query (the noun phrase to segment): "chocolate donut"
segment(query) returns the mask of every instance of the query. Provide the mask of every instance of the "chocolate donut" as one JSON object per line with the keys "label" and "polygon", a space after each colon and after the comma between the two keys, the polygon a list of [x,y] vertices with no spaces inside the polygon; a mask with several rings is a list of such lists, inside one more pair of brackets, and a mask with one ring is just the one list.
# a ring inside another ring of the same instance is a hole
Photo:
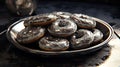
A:
{"label": "chocolate donut", "polygon": [[83,28],[91,29],[96,27],[96,21],[87,16],[83,16],[82,14],[75,14],[70,17],[75,21],[78,26],[78,27]]}
{"label": "chocolate donut", "polygon": [[21,44],[26,44],[35,42],[36,41],[42,37],[43,37],[44,33],[45,33],[45,29],[40,27],[27,27],[22,30],[17,34],[17,38],[16,38],[18,42],[23,43]]}
{"label": "chocolate donut", "polygon": [[53,51],[58,51],[67,50],[69,47],[69,41],[65,39],[58,38],[48,37],[44,37],[40,39],[39,43],[39,47],[44,50]]}
{"label": "chocolate donut", "polygon": [[90,46],[90,45],[93,41],[94,40],[94,36],[92,32],[88,30],[84,29],[79,29],[79,30],[75,32],[75,33],[71,38],[71,47],[74,49],[82,49]]}
{"label": "chocolate donut", "polygon": [[54,15],[50,13],[51,14],[47,13],[49,14],[42,14],[35,16],[29,17],[25,19],[24,26],[42,26],[50,24],[55,21],[57,20],[57,16]]}
{"label": "chocolate donut", "polygon": [[93,43],[98,42],[101,40],[102,40],[103,36],[103,33],[98,29],[93,29],[94,40]]}
{"label": "chocolate donut", "polygon": [[48,29],[48,30],[50,33],[51,34],[54,36],[61,37],[65,37],[69,36],[74,33],[77,29],[77,25],[71,20],[67,19],[59,19],[53,23],[52,24]]}
{"label": "chocolate donut", "polygon": [[68,12],[53,12],[54,16],[55,15],[59,18],[64,18],[65,19],[70,18],[71,15],[72,17],[72,14]]}

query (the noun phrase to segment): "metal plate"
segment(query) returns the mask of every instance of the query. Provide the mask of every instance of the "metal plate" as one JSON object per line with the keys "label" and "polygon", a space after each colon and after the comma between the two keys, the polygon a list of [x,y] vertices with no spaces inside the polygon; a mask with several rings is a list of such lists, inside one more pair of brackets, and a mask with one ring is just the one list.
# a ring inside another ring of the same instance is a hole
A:
{"label": "metal plate", "polygon": [[34,54],[39,54],[49,56],[60,56],[65,55],[66,56],[70,56],[78,54],[86,54],[97,50],[101,48],[111,40],[113,34],[113,30],[111,26],[106,22],[96,18],[92,17],[91,18],[97,22],[97,26],[96,27],[103,32],[104,36],[103,41],[104,39],[104,41],[100,43],[90,47],[83,49],[77,50],[73,50],[61,51],[57,52],[51,51],[44,51],[39,49],[35,49],[27,47],[17,42],[16,39],[17,33],[21,31],[21,30],[25,28],[23,24],[24,23],[24,19],[26,18],[22,19],[21,19],[9,26],[9,27],[6,34],[8,39],[12,44],[13,42],[13,46],[14,45],[21,50]]}

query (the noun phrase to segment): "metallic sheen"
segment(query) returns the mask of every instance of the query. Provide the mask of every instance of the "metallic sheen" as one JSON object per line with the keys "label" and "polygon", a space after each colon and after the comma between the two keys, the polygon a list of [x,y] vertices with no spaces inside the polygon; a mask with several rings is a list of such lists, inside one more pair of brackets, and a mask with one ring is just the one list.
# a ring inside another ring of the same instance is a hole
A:
{"label": "metallic sheen", "polygon": [[49,56],[54,55],[58,56],[59,55],[64,55],[65,54],[69,56],[72,55],[77,54],[81,55],[79,54],[86,54],[97,50],[101,48],[108,43],[111,39],[113,35],[113,31],[114,32],[112,27],[106,22],[96,18],[92,17],[90,18],[94,20],[98,22],[96,24],[98,29],[100,29],[100,30],[103,34],[104,35],[103,42],[100,43],[90,47],[84,49],[72,50],[61,51],[57,52],[53,51],[46,51],[38,49],[33,49],[25,46],[21,44],[16,41],[16,37],[18,33],[19,32],[26,27],[24,26],[23,22],[24,24],[24,19],[21,19],[9,26],[9,28],[7,30],[6,35],[9,41],[19,49],[20,49],[27,52],[34,54],[40,54]]}

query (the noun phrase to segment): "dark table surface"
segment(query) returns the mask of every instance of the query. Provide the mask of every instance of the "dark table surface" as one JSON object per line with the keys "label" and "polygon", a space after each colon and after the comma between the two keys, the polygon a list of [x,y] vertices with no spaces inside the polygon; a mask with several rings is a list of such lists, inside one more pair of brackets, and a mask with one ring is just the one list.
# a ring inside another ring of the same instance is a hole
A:
{"label": "dark table surface", "polygon": [[[75,56],[71,57],[43,57],[29,54],[22,51],[18,49],[12,44],[8,41],[5,34],[1,34],[3,35],[0,35],[0,67],[120,67],[120,47],[120,42],[119,38],[118,38],[114,35],[113,39],[109,42],[106,46],[99,50],[90,54],[84,55]],[[105,21],[111,24],[112,25],[116,25],[120,23],[120,8],[119,6],[115,6],[111,5],[91,3],[75,2],[71,2],[55,1],[50,2],[46,1],[48,2],[40,2],[39,1],[38,6],[34,14],[33,15],[44,13],[48,13],[56,11],[62,11],[74,13],[80,13],[95,17]],[[5,29],[11,24],[20,19],[23,18],[23,17],[12,15],[10,14],[5,6],[4,4],[4,6],[0,6],[0,32],[1,32]],[[23,16],[25,17],[27,16]]]}

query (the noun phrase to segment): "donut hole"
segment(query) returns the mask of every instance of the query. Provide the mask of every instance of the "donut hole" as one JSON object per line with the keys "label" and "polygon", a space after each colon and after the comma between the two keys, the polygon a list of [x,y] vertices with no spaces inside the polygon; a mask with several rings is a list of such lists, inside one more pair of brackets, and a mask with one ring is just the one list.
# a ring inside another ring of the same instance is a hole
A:
{"label": "donut hole", "polygon": [[81,33],[77,32],[75,34],[76,38],[80,38],[84,36],[84,32],[79,32]]}
{"label": "donut hole", "polygon": [[68,25],[69,23],[70,22],[60,21],[59,26],[60,27],[64,27]]}
{"label": "donut hole", "polygon": [[56,38],[48,37],[50,38],[45,38],[49,41],[56,41]]}

